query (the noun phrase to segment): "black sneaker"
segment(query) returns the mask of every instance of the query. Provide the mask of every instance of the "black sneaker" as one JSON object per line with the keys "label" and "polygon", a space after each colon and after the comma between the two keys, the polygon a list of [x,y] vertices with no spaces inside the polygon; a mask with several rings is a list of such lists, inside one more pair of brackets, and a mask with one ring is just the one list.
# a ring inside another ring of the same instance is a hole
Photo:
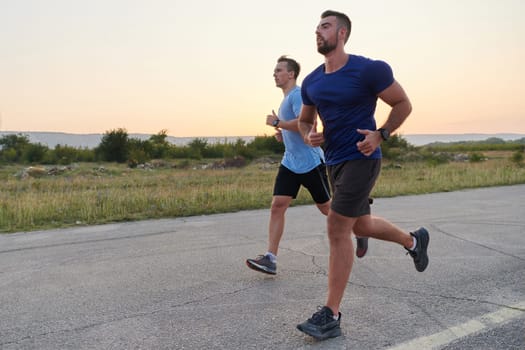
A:
{"label": "black sneaker", "polygon": [[324,340],[330,338],[337,337],[341,335],[340,321],[341,319],[341,313],[339,313],[339,317],[336,321],[333,317],[333,313],[331,309],[325,306],[323,307],[319,307],[317,312],[314,313],[308,320],[303,323],[297,325],[297,329],[319,340]]}
{"label": "black sneaker", "polygon": [[[356,236],[356,240],[357,244],[356,248],[356,252],[355,252],[357,257],[360,258],[364,257],[366,255],[368,247],[368,237],[360,237]],[[373,198],[369,197],[368,200],[369,204],[373,204],[374,200]]]}
{"label": "black sneaker", "polygon": [[261,272],[274,275],[276,274],[276,263],[272,262],[268,256],[264,255],[260,255],[253,259],[247,259],[246,262],[247,266],[252,269]]}
{"label": "black sneaker", "polygon": [[410,254],[414,261],[415,266],[417,271],[422,272],[425,270],[429,262],[427,253],[427,249],[429,242],[429,232],[424,228],[422,227],[412,233],[409,234],[416,238],[416,242],[417,241],[415,250],[411,250],[407,249],[408,253],[406,254]]}
{"label": "black sneaker", "polygon": [[357,237],[356,235],[356,243],[357,241],[356,249],[355,253],[358,258],[361,258],[365,256],[367,252],[368,246],[368,237]]}

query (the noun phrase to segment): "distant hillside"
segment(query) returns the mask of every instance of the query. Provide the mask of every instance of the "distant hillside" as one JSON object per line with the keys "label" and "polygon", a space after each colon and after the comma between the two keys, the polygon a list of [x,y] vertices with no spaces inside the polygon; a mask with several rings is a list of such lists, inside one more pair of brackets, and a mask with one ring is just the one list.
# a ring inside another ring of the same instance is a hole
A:
{"label": "distant hillside", "polygon": [[[40,143],[53,149],[57,144],[80,148],[86,148],[91,149],[96,147],[100,144],[103,134],[76,134],[57,132],[35,132],[13,131],[0,131],[0,136],[11,134],[23,134],[28,136],[31,143]],[[525,134],[499,133],[501,134],[475,134],[420,134],[402,135],[409,143],[416,146],[420,146],[438,142],[478,141],[482,141],[493,137],[502,139],[506,141],[517,140],[525,137]],[[228,142],[234,142],[240,138],[250,143],[254,138],[254,136],[218,137],[180,137],[168,136],[167,141],[176,145],[183,145],[187,144],[196,138],[206,139],[209,143]],[[129,137],[144,140],[148,139],[153,135],[149,134],[129,134]]]}
{"label": "distant hillside", "polygon": [[409,143],[413,145],[418,146],[426,145],[438,142],[447,143],[466,141],[482,141],[486,140],[490,138],[499,138],[505,141],[512,141],[521,139],[525,138],[525,134],[509,133],[486,134],[472,133],[467,134],[424,134],[402,135]]}
{"label": "distant hillside", "polygon": [[[57,132],[34,132],[12,131],[0,131],[0,136],[12,134],[20,134],[27,135],[31,143],[39,143],[47,146],[53,149],[56,145],[69,146],[77,148],[86,148],[91,149],[97,147],[102,140],[103,134],[76,134]],[[248,142],[254,139],[254,137],[246,136],[238,137],[201,137],[211,143],[215,143],[227,141],[228,142],[234,142],[239,138],[241,138]],[[177,145],[184,145],[199,137],[179,137],[167,136],[166,140],[171,143]],[[153,135],[149,134],[129,134],[129,138],[135,138],[145,140],[149,139]]]}

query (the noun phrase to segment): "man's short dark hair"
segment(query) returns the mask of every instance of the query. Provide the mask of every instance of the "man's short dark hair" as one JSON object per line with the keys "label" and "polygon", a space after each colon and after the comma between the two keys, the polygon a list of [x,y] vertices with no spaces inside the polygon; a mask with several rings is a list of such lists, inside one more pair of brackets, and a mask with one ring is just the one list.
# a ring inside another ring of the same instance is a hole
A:
{"label": "man's short dark hair", "polygon": [[300,64],[295,60],[284,55],[279,57],[277,61],[278,63],[282,62],[286,62],[287,64],[287,70],[288,72],[293,71],[294,73],[294,78],[297,79],[299,75],[300,71]]}
{"label": "man's short dark hair", "polygon": [[337,21],[337,29],[338,31],[341,27],[345,27],[347,29],[347,33],[345,39],[345,44],[348,40],[351,32],[351,21],[347,15],[343,13],[331,10],[325,10],[321,15],[322,19],[327,17],[334,16],[336,17]]}

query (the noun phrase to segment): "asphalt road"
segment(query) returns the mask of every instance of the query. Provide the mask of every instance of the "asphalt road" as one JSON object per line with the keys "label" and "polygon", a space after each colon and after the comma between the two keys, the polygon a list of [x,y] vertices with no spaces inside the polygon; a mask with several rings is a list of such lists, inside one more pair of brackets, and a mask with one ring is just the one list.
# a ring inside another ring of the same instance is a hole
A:
{"label": "asphalt road", "polygon": [[429,266],[425,272],[418,273],[403,249],[395,244],[372,240],[367,257],[356,259],[342,307],[343,336],[319,343],[298,331],[295,326],[310,316],[324,302],[327,278],[328,245],[324,218],[314,206],[299,206],[289,210],[278,262],[278,275],[274,277],[257,273],[245,267],[244,259],[265,252],[269,210],[245,211],[229,214],[123,223],[56,230],[0,235],[0,349],[350,349],[525,349],[525,185],[378,199],[373,203],[373,213],[389,219],[407,231],[424,225],[430,231]]}

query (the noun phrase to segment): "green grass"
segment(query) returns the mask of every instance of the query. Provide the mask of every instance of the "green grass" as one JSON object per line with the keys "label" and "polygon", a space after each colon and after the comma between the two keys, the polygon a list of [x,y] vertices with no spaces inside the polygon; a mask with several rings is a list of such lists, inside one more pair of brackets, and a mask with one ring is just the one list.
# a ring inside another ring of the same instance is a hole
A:
{"label": "green grass", "polygon": [[[156,218],[178,217],[228,212],[252,209],[268,208],[271,202],[273,183],[278,165],[255,162],[246,167],[237,169],[212,170],[199,167],[182,169],[169,167],[150,170],[128,168],[123,165],[109,164],[80,164],[57,175],[37,178],[14,176],[23,170],[24,166],[0,166],[0,233],[14,232],[82,225]],[[384,162],[382,172],[373,193],[374,198],[448,191],[470,188],[519,184],[525,183],[525,169],[510,162],[508,153],[496,152],[482,162],[454,162],[432,166],[422,162],[402,163],[400,167]],[[294,205],[312,204],[308,192],[302,189]]]}
{"label": "green grass", "polygon": [[384,166],[379,180],[374,189],[373,195],[377,197],[388,197],[404,195],[454,191],[467,188],[473,188],[519,184],[525,183],[525,168],[514,165],[507,160],[490,159],[483,162],[453,162],[446,164],[431,166],[420,163],[403,164],[401,168],[389,166]]}

